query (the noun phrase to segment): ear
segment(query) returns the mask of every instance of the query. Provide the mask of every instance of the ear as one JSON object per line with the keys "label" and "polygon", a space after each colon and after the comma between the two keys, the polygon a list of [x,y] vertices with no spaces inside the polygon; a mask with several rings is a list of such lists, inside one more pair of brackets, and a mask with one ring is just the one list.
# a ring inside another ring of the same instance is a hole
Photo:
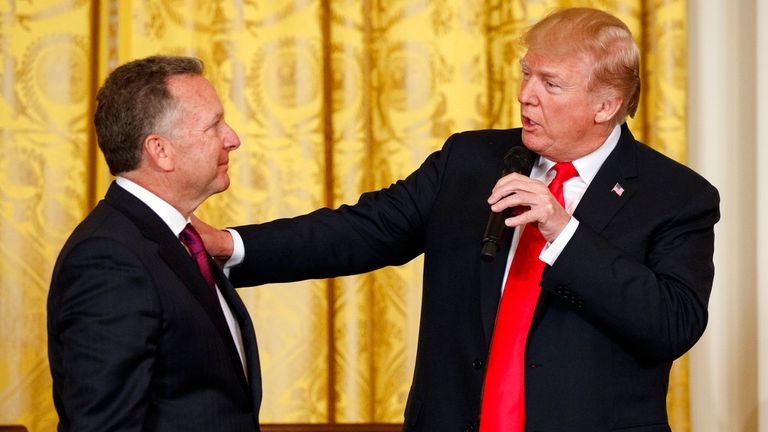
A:
{"label": "ear", "polygon": [[143,145],[144,152],[147,154],[149,162],[158,169],[165,172],[173,171],[175,167],[175,163],[173,147],[167,137],[156,134],[149,134],[145,139]]}
{"label": "ear", "polygon": [[612,120],[620,108],[623,102],[623,98],[616,96],[610,96],[612,97],[607,97],[597,102],[599,104],[596,111],[595,116],[595,123],[604,123]]}

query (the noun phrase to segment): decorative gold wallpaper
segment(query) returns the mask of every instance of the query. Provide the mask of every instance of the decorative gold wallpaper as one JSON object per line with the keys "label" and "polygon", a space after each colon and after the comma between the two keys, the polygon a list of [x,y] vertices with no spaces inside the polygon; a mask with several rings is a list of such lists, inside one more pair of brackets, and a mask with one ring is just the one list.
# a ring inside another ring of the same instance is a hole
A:
{"label": "decorative gold wallpaper", "polygon": [[[207,201],[197,213],[217,226],[262,221],[355,201],[361,192],[385,186],[411,172],[453,132],[469,129],[518,126],[519,34],[555,6],[589,5],[612,11],[628,22],[643,50],[644,89],[638,117],[629,123],[638,137],[681,161],[686,155],[686,4],[684,0],[545,1],[529,0],[303,0],[191,1],[173,0],[27,1],[9,0],[0,5],[0,332],[0,423],[21,423],[33,431],[54,431],[55,423],[46,353],[45,302],[53,262],[67,235],[102,195],[110,180],[90,129],[95,89],[115,65],[159,52],[200,56],[225,105],[227,120],[240,135],[243,146],[231,155],[231,189]],[[264,422],[401,422],[414,362],[420,305],[421,258],[407,265],[355,277],[259,287],[240,291],[253,317],[260,345],[265,394],[261,417]],[[676,363],[669,401],[674,431],[688,431],[687,362]]]}
{"label": "decorative gold wallpaper", "polygon": [[90,7],[86,1],[47,2],[5,1],[0,7],[0,423],[23,423],[33,431],[52,431],[56,421],[51,395],[51,382],[46,353],[46,296],[54,261],[65,238],[89,209],[90,165],[94,153],[89,137],[89,115],[92,97],[90,69],[91,60]]}

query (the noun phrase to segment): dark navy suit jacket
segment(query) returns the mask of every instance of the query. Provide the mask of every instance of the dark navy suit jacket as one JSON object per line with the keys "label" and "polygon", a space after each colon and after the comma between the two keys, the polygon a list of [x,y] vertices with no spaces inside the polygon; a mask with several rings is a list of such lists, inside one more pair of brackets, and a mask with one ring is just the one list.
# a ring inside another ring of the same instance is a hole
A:
{"label": "dark navy suit jacket", "polygon": [[217,285],[240,325],[248,368],[247,379],[217,298],[206,284],[196,264],[170,229],[150,208],[113,182],[102,201],[74,231],[61,252],[54,270],[48,301],[49,360],[53,379],[54,402],[60,419],[58,431],[257,431],[261,383],[255,334],[247,310],[229,282],[212,263]]}
{"label": "dark navy suit jacket", "polygon": [[[707,305],[713,278],[713,227],[719,218],[719,198],[716,189],[693,171],[636,141],[624,125],[619,142],[587,189],[574,214],[581,224],[553,266],[544,269],[541,294],[527,341],[525,387],[528,432],[668,431],[666,398],[670,365],[700,338],[707,323]],[[305,216],[238,228],[246,247],[245,261],[230,274],[235,286],[353,274],[404,263],[425,254],[422,309],[416,366],[405,413],[405,431],[440,432],[474,431],[478,426],[484,373],[509,247],[508,237],[494,263],[480,260],[480,244],[490,209],[486,201],[498,177],[500,162],[511,146],[522,145],[520,129],[464,132],[453,136],[414,173],[386,189],[362,195],[357,204],[336,209],[322,209]],[[612,190],[617,183],[625,190],[619,195]]]}

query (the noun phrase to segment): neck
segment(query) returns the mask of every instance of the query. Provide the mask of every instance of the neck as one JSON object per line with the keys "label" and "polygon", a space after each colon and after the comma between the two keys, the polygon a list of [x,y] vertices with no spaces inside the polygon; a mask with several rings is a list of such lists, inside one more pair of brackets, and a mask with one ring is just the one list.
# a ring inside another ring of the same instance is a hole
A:
{"label": "neck", "polygon": [[159,177],[145,174],[134,171],[119,174],[149,191],[169,204],[177,210],[186,218],[190,218],[196,208],[200,205],[202,201],[198,201],[184,197],[182,193],[174,187],[172,182],[166,177]]}
{"label": "neck", "polygon": [[589,137],[585,137],[590,144],[579,147],[577,154],[572,154],[569,160],[575,160],[590,154],[598,149],[606,142],[612,131],[614,126],[607,123],[604,123],[597,127]]}

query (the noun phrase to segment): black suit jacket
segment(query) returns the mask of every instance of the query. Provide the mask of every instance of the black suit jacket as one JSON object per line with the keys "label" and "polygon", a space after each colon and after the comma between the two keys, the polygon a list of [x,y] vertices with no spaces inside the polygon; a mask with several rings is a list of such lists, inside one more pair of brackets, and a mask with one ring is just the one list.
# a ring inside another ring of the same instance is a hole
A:
{"label": "black suit jacket", "polygon": [[112,184],[103,200],[75,230],[61,251],[54,270],[48,301],[49,360],[53,379],[54,402],[60,418],[58,431],[258,431],[258,413],[261,397],[259,362],[253,326],[245,307],[229,282],[212,263],[217,284],[240,325],[248,368],[247,378],[217,299],[206,284],[193,260],[165,223],[146,205],[116,184]]}
{"label": "black suit jacket", "polygon": [[[635,140],[625,125],[619,142],[589,186],[574,214],[581,224],[553,266],[543,270],[542,290],[526,346],[525,390],[528,432],[669,431],[665,402],[670,364],[696,342],[705,329],[713,272],[713,226],[719,218],[717,190],[697,174]],[[489,210],[486,200],[498,176],[500,161],[511,146],[522,145],[518,129],[477,131],[454,135],[413,174],[381,191],[364,194],[357,204],[333,210],[322,209],[305,216],[238,228],[246,247],[245,262],[230,274],[236,286],[358,273],[389,265],[403,264],[420,254],[425,253],[422,310],[415,372],[405,412],[405,430],[429,432],[470,431],[477,429],[486,361],[497,309],[509,245],[508,235],[496,261],[489,263],[480,260],[480,245]],[[620,195],[612,191],[617,182],[625,191]]]}

